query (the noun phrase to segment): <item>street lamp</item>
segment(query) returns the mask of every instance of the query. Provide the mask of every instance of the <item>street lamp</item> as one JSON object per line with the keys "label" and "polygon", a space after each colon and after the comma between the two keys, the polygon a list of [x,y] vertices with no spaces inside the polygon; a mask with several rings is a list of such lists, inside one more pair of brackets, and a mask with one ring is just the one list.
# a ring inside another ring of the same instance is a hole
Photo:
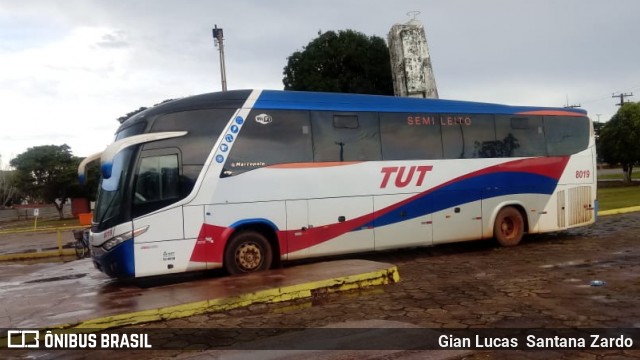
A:
{"label": "street lamp", "polygon": [[220,67],[221,77],[222,91],[227,91],[226,71],[225,66],[224,54],[223,35],[223,28],[217,28],[216,24],[212,30],[215,46],[219,47],[220,59]]}

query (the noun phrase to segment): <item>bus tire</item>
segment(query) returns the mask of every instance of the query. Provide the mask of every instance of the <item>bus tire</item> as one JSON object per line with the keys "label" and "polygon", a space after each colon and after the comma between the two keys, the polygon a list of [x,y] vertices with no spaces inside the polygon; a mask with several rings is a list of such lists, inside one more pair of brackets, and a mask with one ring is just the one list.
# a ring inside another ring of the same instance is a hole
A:
{"label": "bus tire", "polygon": [[226,247],[224,258],[224,268],[231,275],[247,273],[266,270],[271,267],[272,259],[272,249],[266,237],[260,233],[255,231],[242,231],[232,237]]}
{"label": "bus tire", "polygon": [[500,245],[507,247],[518,245],[522,238],[524,233],[524,221],[522,213],[516,208],[511,206],[507,206],[500,210],[496,218],[494,225],[494,236]]}

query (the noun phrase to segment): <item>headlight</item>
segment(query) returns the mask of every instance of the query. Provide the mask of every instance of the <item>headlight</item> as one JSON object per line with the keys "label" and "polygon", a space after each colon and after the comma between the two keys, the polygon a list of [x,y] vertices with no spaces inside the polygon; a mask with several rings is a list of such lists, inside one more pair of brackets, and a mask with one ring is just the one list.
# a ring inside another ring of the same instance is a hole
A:
{"label": "headlight", "polygon": [[148,230],[149,226],[144,227],[140,228],[115,236],[104,243],[102,246],[107,252],[117,245],[133,238],[142,234]]}

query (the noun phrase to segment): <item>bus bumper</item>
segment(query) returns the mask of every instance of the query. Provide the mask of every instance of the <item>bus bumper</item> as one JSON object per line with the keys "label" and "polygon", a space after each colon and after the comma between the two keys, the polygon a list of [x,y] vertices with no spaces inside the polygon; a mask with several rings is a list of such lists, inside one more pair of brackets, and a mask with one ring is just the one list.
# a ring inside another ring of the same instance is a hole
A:
{"label": "bus bumper", "polygon": [[109,251],[105,251],[101,248],[97,251],[93,251],[93,261],[95,268],[111,277],[118,278],[131,278],[135,277],[135,272],[133,238],[120,244],[119,244]]}

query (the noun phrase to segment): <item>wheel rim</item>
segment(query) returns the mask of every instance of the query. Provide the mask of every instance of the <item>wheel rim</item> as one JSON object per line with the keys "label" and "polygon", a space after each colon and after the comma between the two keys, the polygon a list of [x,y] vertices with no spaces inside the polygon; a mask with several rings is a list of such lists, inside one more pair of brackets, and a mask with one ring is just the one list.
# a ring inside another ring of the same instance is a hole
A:
{"label": "wheel rim", "polygon": [[513,220],[512,218],[508,217],[503,219],[500,229],[503,236],[506,238],[510,239],[514,237],[517,232],[517,226]]}
{"label": "wheel rim", "polygon": [[261,265],[263,257],[262,252],[260,248],[257,244],[251,243],[245,243],[240,246],[236,252],[235,260],[237,265],[242,269],[246,271],[251,271],[257,269]]}

